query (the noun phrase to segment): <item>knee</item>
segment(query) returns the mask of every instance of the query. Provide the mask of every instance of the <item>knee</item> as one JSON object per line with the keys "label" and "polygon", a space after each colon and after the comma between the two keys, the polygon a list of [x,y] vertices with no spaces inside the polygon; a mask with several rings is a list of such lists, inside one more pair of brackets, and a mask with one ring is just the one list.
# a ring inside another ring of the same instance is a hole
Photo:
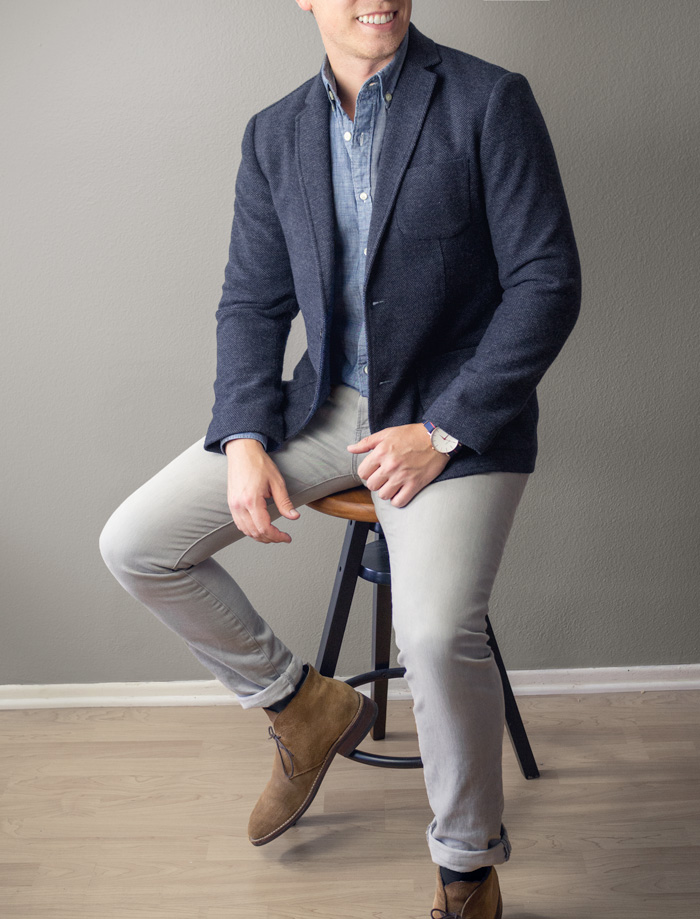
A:
{"label": "knee", "polygon": [[492,653],[489,645],[484,620],[482,629],[479,624],[456,622],[448,617],[436,617],[434,621],[422,622],[414,627],[395,628],[396,640],[404,664],[412,663],[423,669],[445,672],[457,661],[487,659]]}
{"label": "knee", "polygon": [[118,508],[108,519],[99,536],[99,550],[103,560],[110,571],[117,577],[129,567],[127,560],[130,556],[128,541],[126,537],[126,530],[121,524],[119,510]]}
{"label": "knee", "polygon": [[148,545],[138,521],[129,512],[128,504],[124,501],[112,514],[104,525],[99,537],[99,550],[104,562],[113,575],[122,583],[137,575],[148,571],[150,566]]}

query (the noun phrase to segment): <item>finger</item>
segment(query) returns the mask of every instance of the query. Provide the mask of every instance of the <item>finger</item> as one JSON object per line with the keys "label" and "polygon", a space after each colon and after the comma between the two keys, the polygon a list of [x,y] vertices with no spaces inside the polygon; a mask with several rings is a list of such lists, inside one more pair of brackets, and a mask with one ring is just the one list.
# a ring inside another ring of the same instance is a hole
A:
{"label": "finger", "polygon": [[358,473],[363,479],[367,479],[381,467],[381,459],[373,453],[371,453],[364,458],[358,467]]}
{"label": "finger", "polygon": [[289,543],[292,541],[292,537],[287,533],[278,529],[274,524],[270,523],[268,527],[264,530],[262,534],[265,538],[266,542],[278,543],[283,542]]}
{"label": "finger", "polygon": [[231,514],[234,522],[241,533],[250,538],[260,542],[269,542],[269,539],[260,535],[247,510],[241,510]]}
{"label": "finger", "polygon": [[374,448],[381,439],[381,432],[376,432],[361,439],[355,443],[347,445],[347,450],[354,453],[359,453],[366,452]]}
{"label": "finger", "polygon": [[260,496],[250,510],[251,518],[256,537],[264,537],[261,541],[278,542],[291,542],[291,536],[281,531],[275,526],[272,523],[265,499]]}
{"label": "finger", "polygon": [[288,534],[279,530],[276,526],[272,525],[266,533],[266,537],[264,541],[270,543],[283,543],[281,542],[289,543],[292,541],[292,537]]}
{"label": "finger", "polygon": [[[264,518],[255,520],[246,507],[237,508],[232,513],[233,520],[241,533],[258,542],[267,544],[274,542],[291,541],[291,537],[283,533],[272,524],[268,512],[266,517],[269,522],[266,526]],[[265,512],[268,509],[265,504]]]}
{"label": "finger", "polygon": [[385,500],[389,500],[393,498],[402,490],[402,483],[390,482],[387,481],[385,485],[378,489],[377,493],[379,497]]}
{"label": "finger", "polygon": [[265,530],[261,530],[258,535],[253,537],[258,541],[262,543],[270,543],[291,542],[291,537],[290,535],[279,530],[274,524],[270,524]]}
{"label": "finger", "polygon": [[391,505],[399,508],[405,507],[420,489],[414,486],[409,486],[405,485],[397,491],[391,499]]}
{"label": "finger", "polygon": [[288,493],[284,480],[280,477],[279,481],[274,480],[270,482],[271,494],[276,506],[281,514],[289,519],[298,519],[300,515],[298,510],[294,506]]}
{"label": "finger", "polygon": [[389,476],[380,469],[368,477],[365,477],[366,482],[369,489],[377,492],[384,487],[386,487],[389,480]]}
{"label": "finger", "polygon": [[239,508],[238,504],[233,502],[233,500],[229,498],[229,511],[233,521],[240,532],[244,535],[248,536],[250,533],[250,525],[243,508]]}

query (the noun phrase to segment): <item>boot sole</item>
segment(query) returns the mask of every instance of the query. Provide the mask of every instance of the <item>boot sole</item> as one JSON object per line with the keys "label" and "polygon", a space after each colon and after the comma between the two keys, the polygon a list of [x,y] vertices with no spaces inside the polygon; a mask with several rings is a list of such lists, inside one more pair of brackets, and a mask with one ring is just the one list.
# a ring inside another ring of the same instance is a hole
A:
{"label": "boot sole", "polygon": [[347,755],[352,752],[369,732],[374,724],[378,715],[378,705],[371,699],[358,692],[361,700],[356,715],[346,729],[331,747],[306,797],[298,809],[282,824],[272,832],[256,839],[249,837],[250,842],[256,846],[261,846],[275,839],[296,823],[311,804],[319,789],[322,780],[336,754]]}

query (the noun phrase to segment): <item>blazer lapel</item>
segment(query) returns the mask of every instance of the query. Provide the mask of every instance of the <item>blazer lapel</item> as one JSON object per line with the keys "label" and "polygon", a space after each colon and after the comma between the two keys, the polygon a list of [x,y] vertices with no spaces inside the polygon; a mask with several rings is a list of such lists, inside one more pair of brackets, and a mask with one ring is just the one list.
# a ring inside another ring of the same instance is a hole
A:
{"label": "blazer lapel", "polygon": [[330,103],[320,74],[313,82],[303,111],[296,118],[296,146],[297,164],[319,271],[319,279],[328,313],[332,293],[335,233],[334,203],[331,170],[330,133]]}
{"label": "blazer lapel", "polygon": [[390,108],[388,112],[385,132],[377,175],[376,190],[369,233],[367,265],[365,278],[369,277],[374,258],[409,161],[419,137],[437,79],[436,74],[425,68],[441,61],[436,44],[420,33],[411,23],[407,53]]}
{"label": "blazer lapel", "polygon": [[[379,165],[368,241],[367,278],[405,171],[418,139],[430,103],[437,76],[426,68],[441,61],[436,44],[410,24],[409,46],[388,116]],[[328,313],[332,298],[335,245],[335,220],[331,166],[329,101],[320,75],[313,81],[306,100],[306,106],[296,119],[296,144],[297,166],[319,272],[319,281]]]}

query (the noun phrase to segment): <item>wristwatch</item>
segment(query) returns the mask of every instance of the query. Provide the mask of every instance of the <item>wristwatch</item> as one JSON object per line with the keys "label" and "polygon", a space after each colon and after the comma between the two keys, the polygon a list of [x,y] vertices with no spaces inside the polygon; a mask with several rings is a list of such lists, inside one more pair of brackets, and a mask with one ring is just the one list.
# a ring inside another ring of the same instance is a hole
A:
{"label": "wristwatch", "polygon": [[441,428],[428,421],[424,421],[423,424],[430,436],[431,446],[436,452],[453,456],[459,452],[463,445],[453,436],[449,434]]}

